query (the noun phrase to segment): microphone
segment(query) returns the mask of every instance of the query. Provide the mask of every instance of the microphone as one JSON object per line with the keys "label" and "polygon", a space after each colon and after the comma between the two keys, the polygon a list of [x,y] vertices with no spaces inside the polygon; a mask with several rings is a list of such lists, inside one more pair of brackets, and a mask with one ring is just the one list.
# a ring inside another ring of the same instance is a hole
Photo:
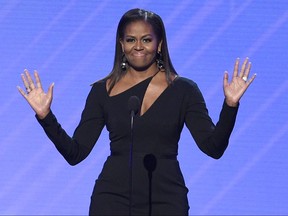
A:
{"label": "microphone", "polygon": [[138,97],[136,96],[131,96],[128,101],[128,107],[130,115],[134,117],[138,112],[140,107],[140,101]]}
{"label": "microphone", "polygon": [[147,215],[151,216],[152,214],[152,174],[153,172],[156,168],[157,164],[157,160],[154,154],[148,154],[144,156],[143,162],[144,166],[146,169],[148,173],[149,187],[149,193],[148,197],[149,205],[149,214]]}
{"label": "microphone", "polygon": [[152,173],[156,168],[157,164],[157,160],[155,156],[156,155],[150,154],[146,154],[143,160],[144,167],[145,167],[148,172],[148,173]]}
{"label": "microphone", "polygon": [[133,158],[133,141],[134,123],[134,119],[135,115],[139,112],[140,105],[140,101],[138,97],[136,96],[131,96],[128,101],[128,108],[130,115],[131,119],[130,128],[130,146],[129,165],[129,216],[131,216],[132,208],[132,194],[133,182],[132,178]]}

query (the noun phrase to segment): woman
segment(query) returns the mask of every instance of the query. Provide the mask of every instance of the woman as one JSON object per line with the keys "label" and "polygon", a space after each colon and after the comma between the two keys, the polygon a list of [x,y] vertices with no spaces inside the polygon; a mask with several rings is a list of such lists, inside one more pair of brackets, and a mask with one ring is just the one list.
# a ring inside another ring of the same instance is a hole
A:
{"label": "woman", "polygon": [[[72,137],[67,134],[57,121],[50,108],[52,100],[54,84],[51,84],[47,94],[43,91],[38,73],[34,72],[35,83],[27,70],[21,75],[27,92],[18,87],[20,92],[36,113],[36,117],[50,139],[69,164],[75,165],[83,160],[88,156],[105,126],[109,132],[111,154],[107,159],[95,185],[91,198],[89,215],[188,215],[189,207],[187,197],[187,190],[177,159],[178,143],[183,126],[187,126],[199,148],[206,154],[216,159],[222,156],[227,146],[235,122],[239,101],[242,96],[255,77],[255,74],[247,81],[251,66],[247,58],[240,69],[238,58],[235,64],[232,81],[228,83],[228,73],[224,74],[223,86],[225,98],[218,122],[215,126],[209,116],[202,94],[196,84],[191,80],[178,76],[171,62],[168,51],[165,30],[162,20],[157,14],[139,9],[132,9],[124,14],[119,23],[117,31],[114,65],[112,72],[105,78],[93,84],[85,105],[80,122]],[[133,96],[137,98],[134,105],[128,104],[129,99]]]}

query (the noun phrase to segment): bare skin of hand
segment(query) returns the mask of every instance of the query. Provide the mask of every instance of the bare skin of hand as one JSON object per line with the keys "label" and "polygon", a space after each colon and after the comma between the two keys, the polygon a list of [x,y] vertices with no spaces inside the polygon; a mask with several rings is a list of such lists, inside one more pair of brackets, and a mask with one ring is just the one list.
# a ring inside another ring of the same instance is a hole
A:
{"label": "bare skin of hand", "polygon": [[40,78],[37,71],[34,71],[34,74],[35,82],[32,78],[28,70],[24,70],[24,72],[21,76],[24,85],[26,89],[26,93],[21,87],[17,86],[17,87],[22,96],[23,96],[35,112],[40,119],[41,119],[45,118],[50,111],[50,107],[52,102],[53,95],[53,91],[54,83],[50,85],[47,93],[44,92],[41,83]]}
{"label": "bare skin of hand", "polygon": [[225,71],[223,82],[223,87],[225,98],[225,100],[228,106],[234,107],[238,106],[238,104],[241,98],[250,85],[256,77],[256,73],[249,79],[248,79],[251,68],[251,62],[248,62],[249,58],[246,58],[241,67],[240,72],[239,70],[239,66],[240,62],[239,58],[235,61],[234,70],[232,79],[230,83],[228,81],[228,73],[229,72]]}

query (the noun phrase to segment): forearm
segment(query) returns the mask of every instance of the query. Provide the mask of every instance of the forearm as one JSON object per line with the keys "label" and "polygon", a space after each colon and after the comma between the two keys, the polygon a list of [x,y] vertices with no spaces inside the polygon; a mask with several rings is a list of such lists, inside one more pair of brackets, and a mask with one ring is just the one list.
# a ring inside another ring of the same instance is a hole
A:
{"label": "forearm", "polygon": [[52,141],[57,149],[65,159],[70,165],[75,165],[85,159],[91,150],[84,145],[82,145],[76,140],[69,136],[66,132],[61,126],[58,122],[54,114],[50,111],[45,118],[41,119],[37,116],[36,117],[38,121],[44,130],[49,139]]}
{"label": "forearm", "polygon": [[229,143],[230,136],[234,127],[239,106],[233,107],[229,106],[226,102],[224,102],[220,113],[219,120],[209,136],[207,136],[207,139],[203,140],[201,144],[199,145],[205,150],[208,155],[216,159],[219,159],[224,153]]}

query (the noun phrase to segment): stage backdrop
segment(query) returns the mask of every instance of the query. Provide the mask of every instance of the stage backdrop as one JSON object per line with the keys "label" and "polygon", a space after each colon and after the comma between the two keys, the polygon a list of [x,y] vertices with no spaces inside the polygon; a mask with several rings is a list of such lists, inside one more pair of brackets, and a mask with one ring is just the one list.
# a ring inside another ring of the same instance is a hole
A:
{"label": "stage backdrop", "polygon": [[179,145],[179,160],[189,191],[190,215],[234,215],[255,214],[266,215],[288,214],[287,198],[288,194],[288,110],[287,102],[288,80],[287,76],[288,60],[288,2],[284,0],[229,0],[197,1],[185,0],[171,1],[140,0],[128,1],[98,0],[81,1],[77,0],[46,1],[32,0],[0,0],[0,118],[0,215],[87,215],[93,185],[109,152],[108,132],[104,129],[100,139],[87,159],[75,167],[69,166],[46,136],[36,120],[32,110],[16,89],[17,84],[22,86],[20,75],[26,67],[30,71],[38,69],[46,91],[50,83],[55,82],[54,97],[52,108],[62,126],[71,136],[78,123],[91,83],[106,76],[112,68],[114,53],[116,28],[121,15],[129,9],[138,7],[157,12],[162,17],[166,26],[170,53],[174,66],[180,75],[194,80],[199,86],[206,100],[210,115],[216,123],[223,102],[222,79],[224,71],[228,70],[231,76],[235,59],[249,57],[252,63],[252,73],[257,73],[257,79],[242,98],[236,125],[230,140],[230,144],[224,156],[219,160],[212,159],[200,152],[188,131],[184,129]]}

